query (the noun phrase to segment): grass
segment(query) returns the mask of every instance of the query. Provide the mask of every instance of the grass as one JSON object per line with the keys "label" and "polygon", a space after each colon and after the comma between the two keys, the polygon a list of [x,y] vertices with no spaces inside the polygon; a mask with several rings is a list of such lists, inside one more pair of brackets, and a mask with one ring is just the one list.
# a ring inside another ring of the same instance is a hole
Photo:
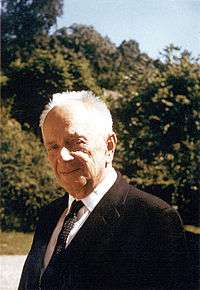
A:
{"label": "grass", "polygon": [[[9,232],[0,232],[0,255],[26,255],[28,252],[31,246],[33,235],[32,233]],[[198,227],[190,225],[185,225],[184,227],[187,232],[190,232],[194,234],[200,234],[200,227]]]}
{"label": "grass", "polygon": [[196,234],[200,234],[200,227],[191,225],[185,225],[184,227],[185,231],[192,232],[190,233]]}
{"label": "grass", "polygon": [[28,252],[30,248],[32,241],[33,235],[32,233],[28,233],[8,232],[0,232],[0,255],[26,255]]}

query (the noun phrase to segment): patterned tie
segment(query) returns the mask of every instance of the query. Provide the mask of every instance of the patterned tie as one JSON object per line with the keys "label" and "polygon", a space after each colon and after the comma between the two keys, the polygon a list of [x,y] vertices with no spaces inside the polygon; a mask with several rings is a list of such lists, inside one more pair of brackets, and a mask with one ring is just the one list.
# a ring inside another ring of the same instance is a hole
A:
{"label": "patterned tie", "polygon": [[[40,285],[39,289],[55,289],[53,287],[54,282],[58,279],[58,278],[61,273],[62,268],[65,266],[65,261],[64,261],[66,242],[70,232],[72,229],[74,225],[77,220],[77,214],[81,207],[85,206],[84,205],[82,201],[78,201],[74,200],[70,208],[69,212],[66,216],[64,220],[62,228],[59,234],[55,248],[51,259],[49,263],[40,280]],[[52,286],[49,288],[48,284]]]}
{"label": "patterned tie", "polygon": [[70,232],[72,229],[77,220],[77,214],[81,207],[84,206],[83,202],[79,200],[79,201],[74,200],[70,208],[70,210],[68,214],[66,216],[64,220],[62,228],[59,234],[55,248],[53,255],[58,257],[62,255],[62,254],[65,250],[66,242]]}

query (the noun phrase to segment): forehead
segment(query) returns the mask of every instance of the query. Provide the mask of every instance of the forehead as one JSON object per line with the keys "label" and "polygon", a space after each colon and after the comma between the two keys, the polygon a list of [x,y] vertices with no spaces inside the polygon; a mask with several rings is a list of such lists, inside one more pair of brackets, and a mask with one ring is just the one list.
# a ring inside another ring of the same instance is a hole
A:
{"label": "forehead", "polygon": [[86,109],[82,104],[78,105],[73,105],[69,107],[71,108],[66,108],[54,107],[47,115],[43,125],[43,129],[44,137],[46,137],[53,134],[54,135],[61,135],[66,132],[70,134],[81,134],[90,131],[91,126],[88,126],[91,124],[91,120],[89,112]]}

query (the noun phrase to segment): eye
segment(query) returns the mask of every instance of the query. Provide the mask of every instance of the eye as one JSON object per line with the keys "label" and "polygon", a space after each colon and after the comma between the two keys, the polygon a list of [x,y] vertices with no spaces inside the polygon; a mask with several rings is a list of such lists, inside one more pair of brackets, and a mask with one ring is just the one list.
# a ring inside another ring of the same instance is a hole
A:
{"label": "eye", "polygon": [[87,146],[85,141],[82,139],[77,139],[76,141],[75,139],[71,145],[71,150],[74,151],[83,151],[83,152],[85,151]]}
{"label": "eye", "polygon": [[74,151],[82,150],[86,145],[86,140],[85,140],[81,138],[72,138],[74,139],[66,140],[65,139],[64,145],[65,143],[65,147],[69,150]]}
{"label": "eye", "polygon": [[65,141],[65,142],[66,147],[72,148],[77,147],[81,145],[84,145],[85,143],[85,141],[81,139],[75,139],[69,142]]}
{"label": "eye", "polygon": [[75,141],[75,144],[79,144],[77,145],[81,144],[85,144],[84,140],[79,139]]}

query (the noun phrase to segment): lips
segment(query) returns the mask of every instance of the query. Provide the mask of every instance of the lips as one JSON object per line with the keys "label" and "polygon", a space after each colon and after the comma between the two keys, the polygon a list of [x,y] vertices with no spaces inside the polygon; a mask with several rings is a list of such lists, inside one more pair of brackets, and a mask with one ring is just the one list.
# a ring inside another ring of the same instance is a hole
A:
{"label": "lips", "polygon": [[74,169],[69,171],[59,171],[59,174],[67,175],[77,171],[81,169],[80,168],[76,168],[78,169]]}

